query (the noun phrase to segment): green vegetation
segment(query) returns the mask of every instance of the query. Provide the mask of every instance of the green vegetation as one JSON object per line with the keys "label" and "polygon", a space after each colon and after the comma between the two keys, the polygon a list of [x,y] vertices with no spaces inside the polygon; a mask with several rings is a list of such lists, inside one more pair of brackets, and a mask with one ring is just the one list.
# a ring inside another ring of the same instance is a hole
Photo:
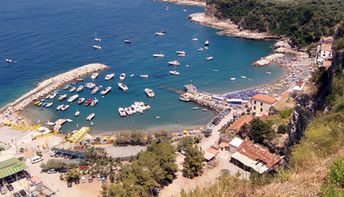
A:
{"label": "green vegetation", "polygon": [[74,169],[70,169],[66,175],[66,177],[67,181],[71,181],[78,180],[80,177],[80,173],[77,169],[73,168]]}
{"label": "green vegetation", "polygon": [[280,112],[280,114],[281,118],[286,119],[290,117],[293,112],[293,109],[291,108],[287,108],[289,109],[286,109]]}
{"label": "green vegetation", "polygon": [[287,125],[284,124],[280,124],[278,127],[277,132],[281,134],[283,134],[287,133]]}
{"label": "green vegetation", "polygon": [[158,191],[161,186],[167,185],[172,182],[175,177],[175,173],[177,172],[177,166],[175,163],[176,160],[175,155],[175,148],[168,142],[162,142],[160,143],[156,143],[149,146],[146,151],[139,154],[138,159],[134,161],[130,164],[123,166],[120,175],[119,182],[112,185],[108,187],[104,185],[101,195],[105,197],[114,196],[119,196],[123,197],[128,196],[148,196],[152,195]]}
{"label": "green vegetation", "polygon": [[257,118],[256,118],[252,120],[251,125],[250,131],[249,135],[252,140],[257,143],[264,144],[264,143],[266,140],[270,140],[273,138],[274,132],[271,127],[272,126],[272,122],[268,121],[269,122],[264,122]]}
{"label": "green vegetation", "polygon": [[203,154],[198,148],[191,145],[191,146],[186,147],[184,163],[183,164],[183,176],[184,176],[191,179],[202,174],[204,165],[203,162],[204,162],[204,158]]}
{"label": "green vegetation", "polygon": [[331,183],[336,185],[342,188],[344,188],[344,157],[337,159],[332,165],[330,168],[329,175],[329,180]]}
{"label": "green vegetation", "polygon": [[313,42],[317,42],[322,35],[333,35],[336,26],[344,17],[344,1],[340,0],[259,0],[207,0],[208,5],[214,5],[218,11],[217,16],[231,19],[234,22],[241,28],[263,32],[269,32],[275,35],[282,35],[290,37],[295,45],[299,47],[305,46]]}
{"label": "green vegetation", "polygon": [[63,168],[67,167],[67,165],[63,162],[59,160],[53,159],[51,159],[46,162],[47,163],[43,163],[39,166],[41,167],[43,172],[47,172],[48,170],[53,169],[57,171]]}

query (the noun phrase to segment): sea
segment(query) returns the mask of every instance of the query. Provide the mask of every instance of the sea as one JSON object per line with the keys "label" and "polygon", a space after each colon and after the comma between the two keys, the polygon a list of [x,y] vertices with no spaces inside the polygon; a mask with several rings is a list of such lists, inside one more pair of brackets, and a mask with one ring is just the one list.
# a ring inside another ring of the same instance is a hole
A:
{"label": "sea", "polygon": [[[252,66],[252,62],[270,53],[274,42],[249,40],[218,35],[218,30],[190,22],[188,18],[189,14],[204,11],[202,7],[178,5],[147,0],[43,0],[2,0],[0,8],[0,22],[1,26],[0,37],[0,106],[3,106],[30,90],[39,82],[55,75],[89,63],[103,63],[111,68],[104,71],[93,82],[104,87],[112,86],[112,91],[103,98],[99,93],[92,96],[88,90],[78,94],[82,97],[99,99],[99,103],[93,108],[72,103],[67,111],[55,111],[56,106],[68,101],[59,102],[55,97],[52,108],[44,108],[29,106],[23,113],[33,123],[45,124],[47,120],[54,121],[60,118],[68,118],[74,121],[63,126],[63,132],[68,132],[83,126],[91,126],[94,133],[135,130],[139,131],[172,130],[199,127],[208,123],[216,114],[210,110],[205,111],[201,108],[194,110],[195,104],[178,101],[177,90],[183,90],[185,84],[192,84],[205,91],[219,94],[269,83],[283,76],[283,70],[275,65],[260,67]],[[132,105],[136,101],[143,101],[152,107],[143,113],[124,118],[119,117],[118,108]],[[127,73],[125,81],[129,88],[128,92],[121,92],[117,86],[118,78],[121,73]],[[144,88],[152,88],[156,94],[155,98],[147,98]],[[167,61],[178,60],[182,64],[177,67],[168,66]],[[92,126],[85,119],[91,113],[96,113]],[[197,51],[204,45],[205,39],[210,42],[209,50]],[[175,54],[177,50],[186,50],[186,57],[179,57]],[[104,76],[110,73],[116,73],[113,80],[105,81]],[[152,57],[153,53],[163,53],[166,57],[158,59]],[[156,36],[154,32],[167,31],[166,36]],[[168,73],[172,70],[177,70],[181,75],[173,76]],[[17,63],[9,64],[5,63],[6,58],[13,59]],[[149,74],[149,79],[140,79],[139,74]],[[99,50],[91,48],[93,44],[98,44],[103,48]],[[83,82],[91,82],[90,76],[86,76]],[[59,94],[66,93],[71,96],[70,92],[61,89]],[[103,40],[99,43],[93,40],[97,36]],[[79,117],[73,116],[78,109],[81,113]],[[214,60],[208,61],[204,59],[212,55]],[[131,44],[124,43],[124,39],[130,39]],[[273,74],[267,75],[267,70]],[[131,79],[130,74],[136,74]],[[230,81],[233,76],[236,81]],[[246,76],[246,80],[239,77]]]}

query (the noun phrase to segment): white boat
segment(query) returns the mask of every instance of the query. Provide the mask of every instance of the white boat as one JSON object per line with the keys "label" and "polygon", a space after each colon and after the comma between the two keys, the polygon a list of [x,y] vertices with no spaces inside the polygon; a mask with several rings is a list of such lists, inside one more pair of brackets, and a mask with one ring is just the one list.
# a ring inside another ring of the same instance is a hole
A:
{"label": "white boat", "polygon": [[85,100],[85,99],[86,98],[82,97],[78,99],[77,104],[81,105]]}
{"label": "white boat", "polygon": [[176,54],[179,54],[177,55],[181,54],[185,54],[187,53],[183,50],[181,51],[176,51]]}
{"label": "white boat", "polygon": [[97,73],[93,73],[91,76],[92,81],[93,80],[97,78],[99,74],[100,73],[95,72]]}
{"label": "white boat", "polygon": [[86,120],[88,121],[92,120],[95,116],[95,113],[91,113],[91,114],[87,116]]}
{"label": "white boat", "polygon": [[163,36],[167,33],[163,32],[156,32],[155,35],[159,36]]}
{"label": "white boat", "polygon": [[62,101],[63,100],[67,97],[67,94],[62,94],[64,95],[60,95],[58,99],[58,100]]}
{"label": "white boat", "polygon": [[192,38],[193,41],[197,41],[199,39],[197,38]]}
{"label": "white boat", "polygon": [[156,53],[152,55],[154,56],[152,57],[159,58],[163,58],[165,55],[161,53]]}
{"label": "white boat", "polygon": [[97,42],[101,42],[101,38],[97,37],[96,37],[93,39]]}
{"label": "white boat", "polygon": [[140,77],[143,78],[148,78],[150,76],[147,74],[141,74]]}
{"label": "white boat", "polygon": [[63,89],[64,90],[66,90],[70,88],[70,85],[68,84],[64,86]]}
{"label": "white boat", "polygon": [[126,40],[125,38],[124,43],[130,44],[131,42],[131,40],[127,39]]}
{"label": "white boat", "polygon": [[178,57],[185,57],[186,56],[185,52],[184,54],[178,54]]}
{"label": "white boat", "polygon": [[205,49],[201,47],[202,48],[196,49],[199,51],[203,51]]}
{"label": "white boat", "polygon": [[203,45],[208,47],[210,43],[207,39],[204,43],[205,44]]}
{"label": "white boat", "polygon": [[127,115],[132,115],[132,112],[130,108],[128,107],[124,108],[124,109]]}
{"label": "white boat", "polygon": [[213,56],[209,56],[211,57],[206,57],[206,61],[208,61],[213,60]]}
{"label": "white boat", "polygon": [[96,99],[93,99],[90,105],[92,107],[93,107],[98,103],[98,99],[94,98]]}
{"label": "white boat", "polygon": [[128,89],[127,85],[126,85],[123,83],[119,82],[118,85],[119,88],[123,91],[128,91]]}
{"label": "white boat", "polygon": [[96,94],[98,92],[99,88],[97,85],[96,88],[95,86],[91,92],[91,94]]}
{"label": "white boat", "polygon": [[91,83],[87,83],[86,82],[85,87],[89,89],[93,89],[96,85],[95,83],[89,82]]}
{"label": "white boat", "polygon": [[168,64],[172,66],[179,66],[180,64],[180,62],[176,60],[172,61],[169,61]]}
{"label": "white boat", "polygon": [[77,94],[76,94],[72,96],[66,101],[70,103],[72,102],[80,96]]}
{"label": "white boat", "polygon": [[99,45],[93,45],[93,48],[96,49],[100,49],[103,48]]}
{"label": "white boat", "polygon": [[180,101],[188,102],[191,100],[189,98],[183,95],[182,94],[179,98]]}
{"label": "white boat", "polygon": [[80,115],[80,111],[76,111],[75,113],[75,117],[78,117]]}
{"label": "white boat", "polygon": [[71,119],[66,119],[66,122],[70,123],[74,121]]}
{"label": "white boat", "polygon": [[56,91],[55,93],[54,93],[50,95],[49,96],[50,99],[54,99],[57,95]]}
{"label": "white boat", "polygon": [[144,90],[146,94],[149,98],[151,98],[155,97],[155,94],[153,90],[149,88],[145,88]]}
{"label": "white boat", "polygon": [[100,92],[101,95],[105,95],[109,92],[110,92],[112,87],[110,86],[108,86],[108,87]]}
{"label": "white boat", "polygon": [[126,113],[124,109],[120,107],[121,108],[118,108],[119,115],[122,117],[125,117],[126,115]]}
{"label": "white boat", "polygon": [[73,86],[74,87],[70,87],[72,88],[68,91],[70,92],[74,92],[76,89],[77,88]]}
{"label": "white boat", "polygon": [[230,79],[231,81],[235,81],[237,79],[235,77],[231,77]]}
{"label": "white boat", "polygon": [[273,72],[267,71],[266,74],[271,75],[272,73]]}
{"label": "white boat", "polygon": [[9,64],[16,63],[16,61],[11,59],[5,59],[5,62]]}
{"label": "white boat", "polygon": [[53,102],[50,102],[46,104],[45,107],[47,108],[53,105]]}
{"label": "white boat", "polygon": [[55,122],[47,121],[45,124],[49,126],[54,126],[56,123]]}
{"label": "white boat", "polygon": [[131,78],[135,76],[135,74],[131,74],[130,76]]}
{"label": "white boat", "polygon": [[123,72],[119,77],[119,78],[121,81],[125,80],[126,76],[125,72],[124,74]]}
{"label": "white boat", "polygon": [[83,84],[82,86],[81,84],[76,90],[76,92],[81,92],[84,88]]}
{"label": "white boat", "polygon": [[175,71],[170,71],[168,72],[172,75],[180,75],[180,73],[179,72],[174,70]]}
{"label": "white boat", "polygon": [[69,105],[63,105],[61,108],[62,111],[64,111],[69,108]]}
{"label": "white boat", "polygon": [[56,110],[61,110],[61,108],[65,105],[61,104],[63,105],[58,105],[56,108]]}
{"label": "white boat", "polygon": [[199,109],[199,107],[194,107],[191,109],[195,110]]}
{"label": "white boat", "polygon": [[111,80],[115,75],[115,73],[110,73],[112,74],[107,74],[104,79],[107,80]]}
{"label": "white boat", "polygon": [[91,123],[90,121],[90,125],[93,126],[94,124],[93,120]]}

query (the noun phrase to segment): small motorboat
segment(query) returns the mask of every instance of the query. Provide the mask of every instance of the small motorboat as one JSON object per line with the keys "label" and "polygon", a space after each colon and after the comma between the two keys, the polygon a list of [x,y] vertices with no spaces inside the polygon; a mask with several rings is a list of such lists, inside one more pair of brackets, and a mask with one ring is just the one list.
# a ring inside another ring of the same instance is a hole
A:
{"label": "small motorboat", "polygon": [[9,64],[17,63],[16,62],[16,61],[11,59],[5,59],[5,62]]}
{"label": "small motorboat", "polygon": [[140,77],[143,78],[148,78],[150,76],[147,74],[141,74]]}
{"label": "small motorboat", "polygon": [[208,61],[213,60],[213,56],[209,56],[211,57],[206,57],[206,61]]}
{"label": "small motorboat", "polygon": [[149,88],[145,88],[144,90],[146,94],[149,98],[151,98],[155,97],[155,94],[153,90]]}
{"label": "small motorboat", "polygon": [[53,102],[50,102],[46,104],[45,107],[48,108],[53,105]]}
{"label": "small motorboat", "polygon": [[93,89],[96,85],[95,83],[89,82],[90,83],[86,83],[85,86],[85,87],[89,89]]}
{"label": "small motorboat", "polygon": [[67,94],[62,94],[64,95],[60,95],[58,99],[60,101],[64,100],[67,96]]}
{"label": "small motorboat", "polygon": [[204,43],[204,46],[208,47],[210,43],[207,39]]}
{"label": "small motorboat", "polygon": [[239,76],[243,79],[246,79],[248,77],[244,76]]}
{"label": "small motorboat", "polygon": [[45,124],[49,126],[54,126],[56,123],[55,122],[47,121]]}
{"label": "small motorboat", "polygon": [[131,43],[131,40],[127,39],[126,40],[125,38],[124,43],[129,44]]}
{"label": "small motorboat", "polygon": [[176,54],[181,55],[179,54],[184,54],[185,56],[186,52],[183,50],[181,51],[176,51]]}
{"label": "small motorboat", "polygon": [[88,121],[92,120],[95,116],[95,113],[91,113],[91,114],[87,116],[86,120]]}
{"label": "small motorboat", "polygon": [[72,96],[66,101],[70,103],[72,102],[80,96],[77,94],[76,94]]}
{"label": "small motorboat", "polygon": [[168,64],[172,66],[179,66],[180,64],[180,62],[176,60],[172,60],[174,61],[169,61]]}
{"label": "small motorboat", "polygon": [[108,86],[108,87],[101,91],[100,93],[101,95],[105,95],[110,92],[112,87],[110,86]]}
{"label": "small motorboat", "polygon": [[99,45],[93,45],[93,48],[96,49],[100,50],[102,47]]}
{"label": "small motorboat", "polygon": [[195,37],[196,38],[192,38],[192,41],[197,41],[199,39]]}
{"label": "small motorboat", "polygon": [[119,82],[118,85],[119,88],[123,91],[128,91],[128,89],[127,85],[126,85],[123,83]]}
{"label": "small motorboat", "polygon": [[196,49],[199,51],[203,51],[205,49],[201,47],[202,48]]}
{"label": "small motorboat", "polygon": [[179,72],[174,70],[175,71],[170,71],[168,72],[172,75],[180,75],[180,73]]}
{"label": "small motorboat", "polygon": [[75,117],[78,117],[80,115],[80,111],[76,111],[75,113]]}
{"label": "small motorboat", "polygon": [[100,88],[97,86],[93,88],[91,92],[91,94],[96,94]]}
{"label": "small motorboat", "polygon": [[98,99],[95,98],[95,100],[94,98],[90,104],[91,107],[93,107],[98,103]]}
{"label": "small motorboat", "polygon": [[107,80],[107,81],[112,79],[115,75],[115,73],[110,73],[112,74],[107,74],[104,79]]}
{"label": "small motorboat", "polygon": [[72,86],[69,91],[70,92],[74,92],[76,89],[76,87]]}
{"label": "small motorboat", "polygon": [[267,75],[271,75],[273,73],[269,71],[266,72]]}
{"label": "small motorboat", "polygon": [[100,73],[95,72],[97,73],[93,73],[91,76],[92,81],[93,80],[97,78],[99,74]]}
{"label": "small motorboat", "polygon": [[120,80],[123,81],[125,80],[126,76],[125,72],[124,74],[123,72],[119,77]]}
{"label": "small motorboat", "polygon": [[231,77],[230,79],[231,81],[235,81],[237,79],[235,77]]}
{"label": "small motorboat", "polygon": [[86,98],[82,97],[78,99],[77,104],[80,105],[86,100],[84,99]]}
{"label": "small motorboat", "polygon": [[84,102],[85,106],[88,106],[92,103],[93,99],[92,98],[88,98],[85,102],[85,104]]}
{"label": "small motorboat", "polygon": [[69,105],[63,105],[61,108],[62,111],[64,111],[68,109],[69,107]]}
{"label": "small motorboat", "polygon": [[130,74],[130,76],[131,78],[135,76],[135,74]]}
{"label": "small motorboat", "polygon": [[125,117],[126,116],[126,112],[125,112],[124,108],[120,108],[122,107],[118,108],[119,115],[122,117]]}
{"label": "small motorboat", "polygon": [[165,55],[161,53],[156,53],[152,55],[154,56],[152,57],[159,58],[163,58]]}
{"label": "small motorboat", "polygon": [[195,110],[199,109],[199,107],[192,107],[193,110]]}
{"label": "small motorboat", "polygon": [[81,84],[76,90],[76,92],[81,92],[84,88],[83,84],[82,86]]}
{"label": "small motorboat", "polygon": [[167,33],[165,32],[161,32],[163,31],[159,32],[156,32],[155,35],[158,36],[163,36]]}

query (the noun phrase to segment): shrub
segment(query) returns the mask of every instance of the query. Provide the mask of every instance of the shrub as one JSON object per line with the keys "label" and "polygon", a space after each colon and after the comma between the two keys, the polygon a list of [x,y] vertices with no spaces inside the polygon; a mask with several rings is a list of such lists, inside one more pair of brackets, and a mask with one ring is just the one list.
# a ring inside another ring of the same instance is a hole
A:
{"label": "shrub", "polygon": [[329,173],[329,180],[331,183],[336,185],[342,188],[344,188],[344,157],[338,159],[331,165]]}
{"label": "shrub", "polygon": [[287,108],[289,109],[286,109],[282,111],[281,112],[280,114],[281,118],[286,119],[290,117],[293,112],[293,109],[291,108]]}
{"label": "shrub", "polygon": [[287,126],[284,124],[280,124],[278,127],[277,132],[283,134],[287,133]]}

